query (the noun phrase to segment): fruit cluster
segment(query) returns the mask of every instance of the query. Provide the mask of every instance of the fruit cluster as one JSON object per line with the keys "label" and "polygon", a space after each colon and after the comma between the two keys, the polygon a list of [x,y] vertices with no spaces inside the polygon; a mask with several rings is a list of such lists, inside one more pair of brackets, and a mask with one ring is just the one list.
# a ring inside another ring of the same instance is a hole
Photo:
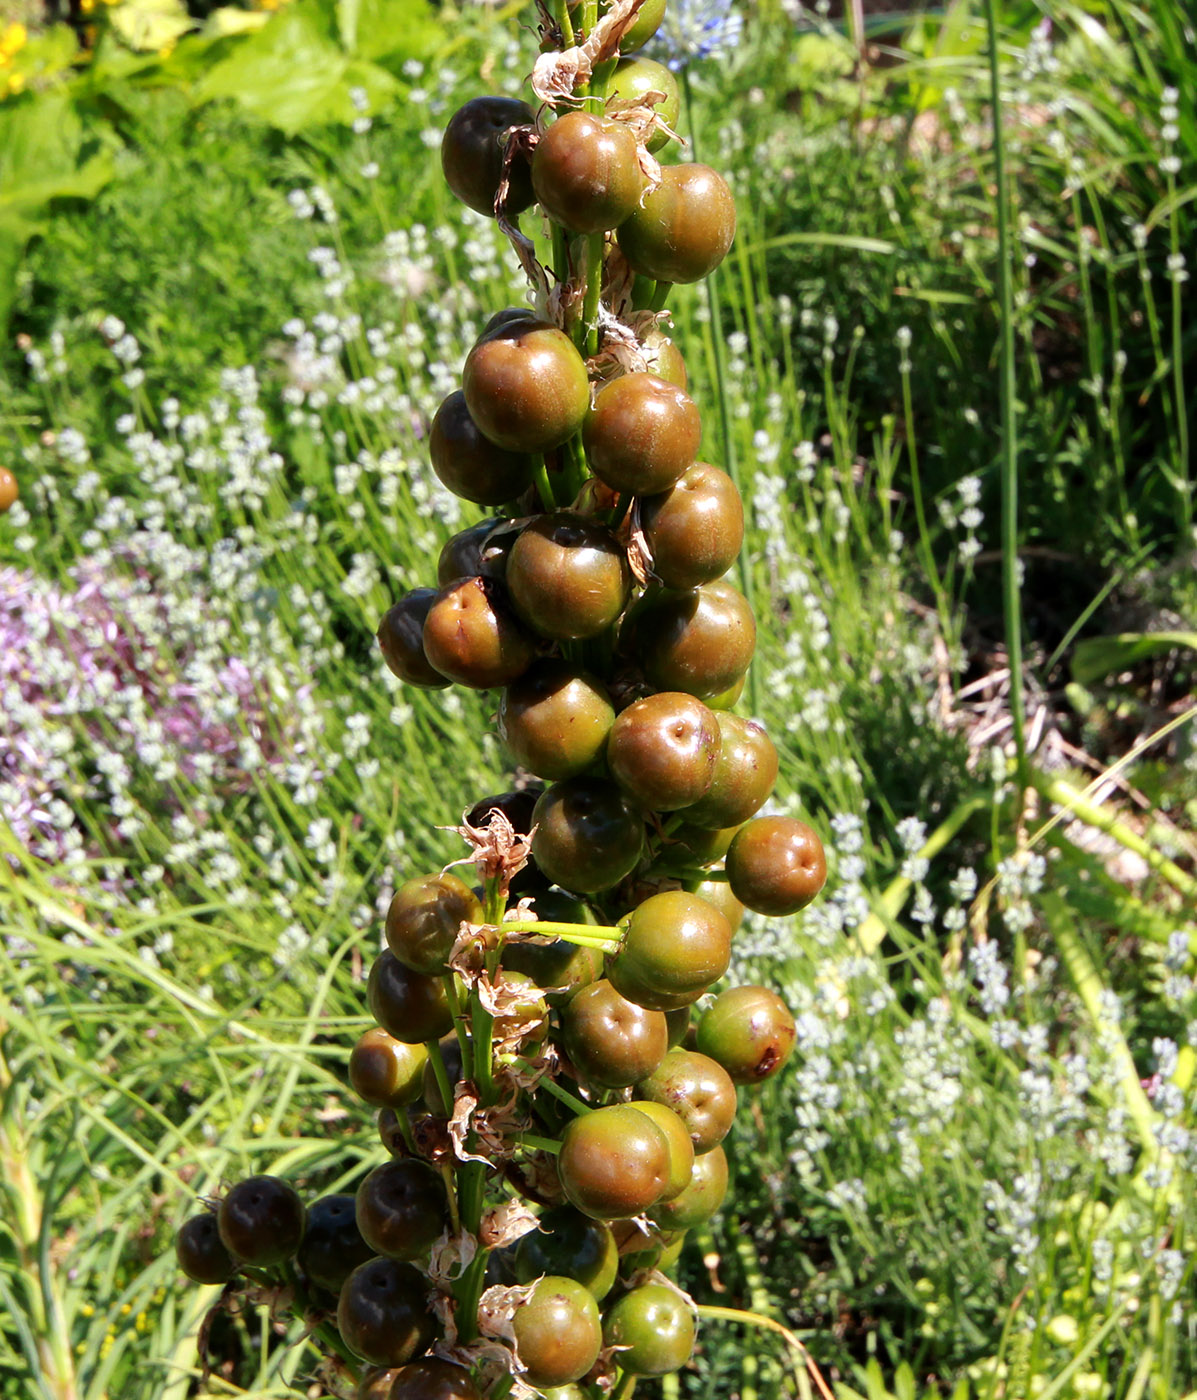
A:
{"label": "fruit cluster", "polygon": [[[724,180],[704,165],[657,163],[676,138],[678,88],[667,68],[631,54],[660,24],[665,0],[583,0],[545,21],[543,52],[531,78],[541,112],[511,98],[478,97],[451,117],[441,151],[447,183],[467,205],[498,218],[530,278],[536,309],[504,308],[489,320],[429,429],[430,464],[446,487],[492,514],[449,540],[439,557],[438,584],[400,597],[377,632],[386,663],[408,685],[496,690],[499,734],[520,773],[513,790],[482,800],[462,819],[479,883],[446,871],[411,878],[395,892],[366,994],[376,1024],[353,1048],[347,1072],[354,1091],[377,1110],[387,1156],[350,1195],[325,1196],[306,1210],[292,1186],[269,1176],[241,1182],[179,1232],[178,1259],[189,1277],[209,1283],[238,1279],[289,1286],[363,1397],[451,1400],[577,1387],[585,1394],[683,1366],[695,1342],[695,1308],[666,1275],[688,1231],[719,1209],[729,1178],[723,1147],[742,1087],[778,1072],[794,1047],[795,1023],[779,996],[763,986],[722,989],[693,1023],[692,1006],[723,979],[744,909],[787,916],[813,900],[826,878],[821,844],[802,821],[758,814],[774,788],[779,757],[763,726],[734,712],[755,646],[755,621],[745,597],[727,578],[743,543],[743,504],[729,475],[698,458],[702,432],[680,353],[661,327],[670,284],[700,280],[717,266],[733,241],[736,209]],[[535,203],[552,238],[551,272],[517,221]]]}

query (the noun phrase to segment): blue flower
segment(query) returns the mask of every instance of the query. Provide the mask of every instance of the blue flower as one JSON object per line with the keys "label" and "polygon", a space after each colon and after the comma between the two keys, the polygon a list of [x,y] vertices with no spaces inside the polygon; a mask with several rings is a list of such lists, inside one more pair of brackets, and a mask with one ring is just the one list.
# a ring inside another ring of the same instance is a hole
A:
{"label": "blue flower", "polygon": [[742,35],[744,18],[733,6],[733,0],[670,0],[663,23],[657,33],[656,40],[670,69],[676,72],[687,64],[702,60],[719,58],[734,51]]}

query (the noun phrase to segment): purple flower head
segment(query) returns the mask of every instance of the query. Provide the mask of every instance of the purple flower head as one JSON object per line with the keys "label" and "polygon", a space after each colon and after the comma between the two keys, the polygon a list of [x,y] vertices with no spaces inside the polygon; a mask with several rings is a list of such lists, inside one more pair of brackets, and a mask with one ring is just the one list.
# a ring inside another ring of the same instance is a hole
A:
{"label": "purple flower head", "polygon": [[75,807],[82,801],[93,817],[105,812],[112,846],[119,845],[137,819],[139,790],[165,812],[179,810],[187,801],[176,782],[202,782],[207,789],[231,794],[251,788],[255,767],[277,763],[284,757],[270,714],[267,690],[240,658],[206,654],[173,627],[169,604],[145,572],[106,572],[89,561],[73,568],[70,585],[62,586],[15,568],[0,569],[0,813],[18,841],[36,857],[56,864],[97,854]]}

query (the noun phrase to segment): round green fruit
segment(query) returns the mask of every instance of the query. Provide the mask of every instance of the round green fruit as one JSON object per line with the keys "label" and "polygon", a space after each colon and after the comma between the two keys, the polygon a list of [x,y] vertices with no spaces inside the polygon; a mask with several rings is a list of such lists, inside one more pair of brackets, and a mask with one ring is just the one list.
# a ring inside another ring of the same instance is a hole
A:
{"label": "round green fruit", "polygon": [[826,881],[826,862],[822,844],[817,834],[805,823],[787,816],[753,818],[742,826],[731,843],[726,860],[726,870],[732,893],[748,908],[759,913],[774,916],[786,916],[802,910],[816,897]]}
{"label": "round green fruit", "polygon": [[744,985],[722,992],[705,1012],[698,1026],[696,1043],[698,1051],[718,1061],[736,1084],[756,1084],[773,1076],[784,1066],[793,1051],[796,1038],[796,1026],[790,1011],[776,993],[762,986]]}

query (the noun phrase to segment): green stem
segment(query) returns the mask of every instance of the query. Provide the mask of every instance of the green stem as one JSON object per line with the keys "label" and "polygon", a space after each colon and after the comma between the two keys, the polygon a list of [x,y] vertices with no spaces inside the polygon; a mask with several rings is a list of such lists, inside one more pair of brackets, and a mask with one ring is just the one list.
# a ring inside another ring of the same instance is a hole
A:
{"label": "green stem", "polygon": [[437,1086],[446,1107],[446,1115],[452,1115],[455,1099],[453,1088],[450,1084],[439,1041],[429,1040],[425,1044]]}
{"label": "green stem", "polygon": [[413,1156],[418,1156],[418,1154],[413,1132],[405,1111],[396,1109],[395,1116],[400,1133],[409,1152]]}
{"label": "green stem", "polygon": [[461,1049],[463,1072],[467,1078],[473,1078],[474,1068],[474,1055],[472,1038],[465,1023],[465,1015],[454,974],[450,973],[444,979],[446,994],[451,1016]]}
{"label": "green stem", "polygon": [[587,256],[586,285],[583,312],[583,321],[585,340],[585,353],[587,357],[596,355],[599,347],[599,335],[598,314],[601,289],[603,254],[605,239],[604,232],[589,234]]}
{"label": "green stem", "polygon": [[474,1080],[478,1093],[479,1103],[483,1106],[489,1106],[494,1100],[493,1056],[493,1015],[482,1006],[475,992],[471,997],[471,1020],[475,1050],[474,1059]]}
{"label": "green stem", "polygon": [[1053,803],[1065,808],[1087,826],[1091,826],[1110,836],[1126,849],[1138,855],[1158,874],[1192,902],[1197,903],[1197,880],[1159,852],[1151,843],[1127,826],[1112,812],[1100,804],[1090,801],[1063,778],[1054,777],[1035,771],[1032,775],[1033,784],[1039,793]]}
{"label": "green stem", "polygon": [[[358,1370],[361,1362],[343,1343],[337,1329],[328,1322],[321,1322],[312,1328],[312,1334],[320,1339],[349,1368],[351,1376],[355,1382],[359,1379]],[[288,1260],[283,1267],[284,1276],[293,1291],[294,1309],[303,1320],[312,1308],[311,1300],[296,1270],[293,1262]]]}
{"label": "green stem", "polygon": [[454,1172],[451,1164],[447,1161],[441,1163],[440,1170],[445,1184],[451,1225],[454,1234],[460,1234],[462,1228],[455,1186]]}
{"label": "green stem", "polygon": [[608,527],[613,531],[617,531],[628,513],[634,498],[630,492],[625,492],[620,495],[618,503],[609,514]]}
{"label": "green stem", "polygon": [[1002,535],[1002,574],[1006,643],[1010,674],[1010,708],[1020,790],[1025,791],[1029,783],[1022,674],[1022,628],[1018,550],[1018,457],[1015,348],[1009,217],[1009,199],[1003,127],[996,8],[996,0],[984,0],[988,40],[997,208],[998,254],[998,287],[1000,318],[1000,383]]}
{"label": "green stem", "polygon": [[457,1324],[460,1342],[467,1343],[475,1338],[478,1332],[477,1323],[478,1302],[484,1289],[486,1268],[490,1251],[481,1247],[459,1281]]}
{"label": "green stem", "polygon": [[560,1151],[561,1143],[557,1141],[535,1134],[525,1132],[520,1135],[520,1142],[522,1146],[529,1147],[535,1150],[545,1151],[555,1155]]}
{"label": "green stem", "polygon": [[1156,1115],[1147,1097],[1121,1026],[1107,1015],[1103,1003],[1104,983],[1077,930],[1071,911],[1058,895],[1044,891],[1043,898],[1045,909],[1050,910],[1050,925],[1056,947],[1073,983],[1095,1031],[1107,1043],[1113,1045],[1120,1083],[1128,1112],[1137,1132],[1144,1151],[1154,1159],[1161,1151],[1154,1132]]}
{"label": "green stem", "polygon": [[592,947],[607,952],[616,952],[621,944],[624,932],[621,927],[576,924],[565,922],[526,920],[506,921],[502,926],[504,932],[528,932],[542,934],[547,937],[556,937],[583,947]]}
{"label": "green stem", "polygon": [[[834,1400],[833,1395],[811,1357],[809,1351],[794,1333],[776,1320],[760,1313],[714,1305],[697,1305],[696,1310],[700,1318],[729,1321],[774,1332],[782,1337],[793,1354],[796,1376],[804,1373],[809,1373],[820,1392],[827,1400]],[[798,1361],[802,1365],[799,1371]]]}
{"label": "green stem", "polygon": [[621,1371],[617,1382],[610,1394],[610,1400],[628,1400],[634,1389],[637,1377],[634,1373]]}
{"label": "green stem", "polygon": [[547,1075],[537,1083],[537,1090],[546,1092],[563,1104],[576,1114],[581,1114],[593,1111],[592,1107],[562,1088]]}
{"label": "green stem", "polygon": [[649,309],[654,312],[658,312],[664,309],[673,284],[665,281],[658,281],[655,285],[649,304]]}
{"label": "green stem", "polygon": [[546,461],[542,458],[536,469],[534,479],[535,483],[542,505],[546,511],[553,511],[557,505]]}

